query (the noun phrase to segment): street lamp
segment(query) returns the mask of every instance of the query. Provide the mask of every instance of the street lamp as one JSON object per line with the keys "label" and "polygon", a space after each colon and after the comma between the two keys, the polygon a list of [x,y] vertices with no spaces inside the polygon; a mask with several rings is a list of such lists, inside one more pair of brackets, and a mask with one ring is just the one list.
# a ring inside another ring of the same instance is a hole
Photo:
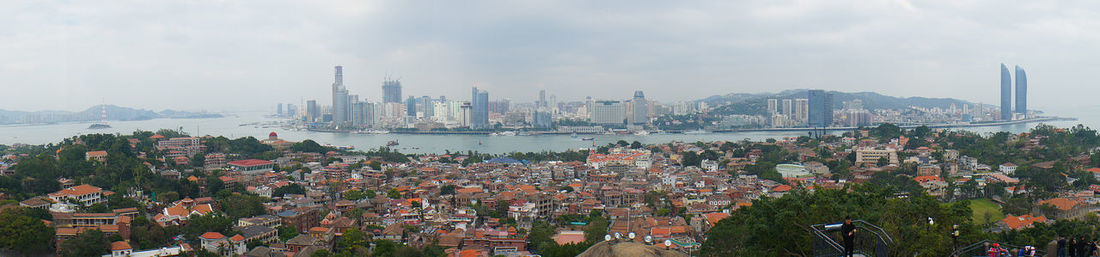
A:
{"label": "street lamp", "polygon": [[958,224],[954,224],[952,227],[953,231],[951,232],[951,236],[953,239],[953,251],[957,251],[957,240],[960,234],[959,227],[959,225]]}

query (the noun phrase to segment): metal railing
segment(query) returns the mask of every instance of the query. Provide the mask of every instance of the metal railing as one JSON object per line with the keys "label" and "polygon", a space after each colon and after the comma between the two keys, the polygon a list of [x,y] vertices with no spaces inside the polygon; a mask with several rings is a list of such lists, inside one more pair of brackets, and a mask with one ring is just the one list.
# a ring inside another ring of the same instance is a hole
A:
{"label": "metal railing", "polygon": [[[889,246],[893,243],[893,239],[881,228],[868,222],[861,220],[855,220],[853,223],[859,231],[853,239],[854,245],[853,252],[866,256],[889,256]],[[814,256],[825,257],[840,256],[844,256],[843,246],[839,242],[844,238],[839,234],[839,224],[817,224],[811,226],[811,231],[814,237],[813,244]]]}
{"label": "metal railing", "polygon": [[[1017,252],[1024,247],[1015,245],[1007,244],[994,241],[986,239],[961,248],[951,253],[950,257],[963,257],[984,256],[988,256],[988,250],[993,243],[998,243],[1003,248],[1007,250],[1009,254],[1008,256],[1017,256]],[[1045,256],[1045,252],[1042,248],[1046,246],[1041,247],[1036,247],[1036,256]]]}

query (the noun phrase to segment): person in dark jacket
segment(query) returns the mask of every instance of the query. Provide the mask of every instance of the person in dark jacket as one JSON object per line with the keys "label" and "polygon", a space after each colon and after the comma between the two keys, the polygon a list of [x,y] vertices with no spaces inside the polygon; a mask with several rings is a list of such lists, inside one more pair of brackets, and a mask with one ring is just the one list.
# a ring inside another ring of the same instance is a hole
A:
{"label": "person in dark jacket", "polygon": [[844,256],[851,257],[854,255],[854,238],[857,232],[857,230],[850,217],[850,216],[845,218],[844,224],[841,226],[840,231],[843,238],[844,250]]}
{"label": "person in dark jacket", "polygon": [[1057,246],[1056,251],[1057,253],[1057,257],[1066,257],[1066,249],[1067,241],[1065,237],[1059,236],[1057,242]]}
{"label": "person in dark jacket", "polygon": [[1067,256],[1072,257],[1077,257],[1076,244],[1076,239],[1072,237],[1070,237],[1066,244],[1067,252]]}

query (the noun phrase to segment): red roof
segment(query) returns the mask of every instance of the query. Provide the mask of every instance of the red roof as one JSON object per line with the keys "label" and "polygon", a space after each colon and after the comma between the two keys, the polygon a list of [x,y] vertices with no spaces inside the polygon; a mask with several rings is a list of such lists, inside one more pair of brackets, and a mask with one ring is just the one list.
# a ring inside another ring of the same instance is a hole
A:
{"label": "red roof", "polygon": [[245,160],[233,161],[228,163],[229,165],[247,167],[255,166],[268,165],[275,163],[273,162],[264,160],[252,159],[247,159],[249,160]]}
{"label": "red roof", "polygon": [[123,241],[118,241],[117,242],[113,242],[110,246],[112,251],[123,250],[132,249],[132,248],[127,242]]}
{"label": "red roof", "polygon": [[200,236],[200,238],[212,240],[216,239],[220,239],[226,237],[222,234],[217,232],[206,232]]}

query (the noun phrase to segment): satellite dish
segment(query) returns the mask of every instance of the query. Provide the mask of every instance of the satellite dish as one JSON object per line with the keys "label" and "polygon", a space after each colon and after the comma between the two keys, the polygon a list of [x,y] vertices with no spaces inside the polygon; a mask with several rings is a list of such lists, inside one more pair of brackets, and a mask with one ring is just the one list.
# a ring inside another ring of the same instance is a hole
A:
{"label": "satellite dish", "polygon": [[644,238],[644,241],[647,243],[652,243],[653,239],[652,236],[648,235]]}
{"label": "satellite dish", "polygon": [[636,235],[634,232],[630,232],[628,235],[628,238],[632,240],[635,239]]}
{"label": "satellite dish", "polygon": [[671,240],[666,240],[664,243],[664,244],[666,247],[670,247],[672,244]]}
{"label": "satellite dish", "polygon": [[613,238],[612,237],[611,235],[605,235],[605,241],[609,241]]}

